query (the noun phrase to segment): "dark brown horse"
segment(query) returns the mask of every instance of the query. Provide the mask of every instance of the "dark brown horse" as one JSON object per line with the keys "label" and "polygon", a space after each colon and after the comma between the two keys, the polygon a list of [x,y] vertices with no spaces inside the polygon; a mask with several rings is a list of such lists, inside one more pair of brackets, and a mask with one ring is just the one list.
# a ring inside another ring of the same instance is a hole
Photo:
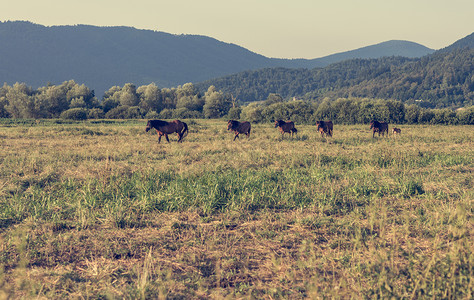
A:
{"label": "dark brown horse", "polygon": [[179,138],[177,142],[181,142],[183,137],[187,135],[188,129],[187,123],[176,120],[170,122],[159,120],[148,120],[146,127],[146,132],[153,128],[157,130],[159,144],[161,141],[161,137],[164,135],[167,141],[169,142],[168,134],[177,133]]}
{"label": "dark brown horse", "polygon": [[370,124],[370,129],[374,130],[373,131],[373,139],[376,132],[378,132],[380,137],[380,135],[384,136],[385,131],[386,132],[388,137],[388,123],[384,122],[380,122],[373,120]]}
{"label": "dark brown horse", "polygon": [[235,141],[236,138],[238,138],[240,133],[247,135],[248,139],[249,138],[251,129],[251,124],[248,122],[241,122],[233,120],[229,120],[228,123],[227,130],[232,130],[235,134],[235,136],[233,140]]}
{"label": "dark brown horse", "polygon": [[292,136],[297,133],[297,129],[296,129],[293,121],[288,121],[286,122],[282,120],[278,120],[276,121],[275,122],[275,128],[278,127],[282,135],[283,138],[285,132]]}
{"label": "dark brown horse", "polygon": [[326,138],[328,136],[332,137],[333,129],[333,124],[331,120],[329,121],[316,121],[317,129],[321,134],[322,138],[326,133]]}

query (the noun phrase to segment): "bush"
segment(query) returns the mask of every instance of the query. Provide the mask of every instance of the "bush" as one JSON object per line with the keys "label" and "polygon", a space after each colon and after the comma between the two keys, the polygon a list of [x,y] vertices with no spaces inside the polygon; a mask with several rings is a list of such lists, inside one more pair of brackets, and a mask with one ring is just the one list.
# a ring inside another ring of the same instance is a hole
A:
{"label": "bush", "polygon": [[181,108],[179,108],[172,110],[172,118],[177,119],[182,119],[199,118],[203,118],[203,114],[201,112],[192,110],[188,110],[187,108],[183,107]]}
{"label": "bush", "polygon": [[418,123],[430,123],[433,118],[434,118],[434,114],[431,109],[421,109],[418,118]]}
{"label": "bush", "polygon": [[171,119],[172,117],[172,113],[174,112],[170,109],[163,109],[159,114],[159,118],[162,119]]}
{"label": "bush", "polygon": [[420,107],[414,104],[413,104],[406,107],[405,118],[406,122],[409,124],[417,124],[418,122],[419,116],[421,109]]}
{"label": "bush", "polygon": [[128,112],[129,106],[118,106],[108,111],[105,115],[106,118],[109,119],[126,119],[128,116]]}
{"label": "bush", "polygon": [[241,113],[242,109],[239,107],[233,107],[229,110],[227,118],[230,119],[235,120],[239,120],[240,118]]}
{"label": "bush", "polygon": [[104,112],[106,113],[115,108],[119,106],[120,104],[119,102],[113,99],[107,99],[103,101],[101,105],[103,109]]}
{"label": "bush", "polygon": [[142,117],[142,115],[139,107],[137,106],[131,106],[133,107],[129,107],[126,113],[126,118],[129,119],[141,119]]}
{"label": "bush", "polygon": [[88,119],[103,119],[105,116],[105,114],[103,110],[99,108],[93,108],[88,111]]}
{"label": "bush", "polygon": [[146,119],[157,119],[159,118],[159,114],[155,111],[149,111],[145,116]]}
{"label": "bush", "polygon": [[62,119],[79,120],[86,120],[87,118],[87,110],[83,108],[73,108],[62,112],[60,116]]}
{"label": "bush", "polygon": [[463,108],[458,110],[456,113],[459,124],[468,125],[474,125],[474,106],[470,106],[472,107]]}
{"label": "bush", "polygon": [[448,125],[448,124],[452,125],[456,123],[456,113],[450,109],[437,109],[432,112],[434,112],[434,116],[433,117],[430,121],[431,124],[444,124]]}

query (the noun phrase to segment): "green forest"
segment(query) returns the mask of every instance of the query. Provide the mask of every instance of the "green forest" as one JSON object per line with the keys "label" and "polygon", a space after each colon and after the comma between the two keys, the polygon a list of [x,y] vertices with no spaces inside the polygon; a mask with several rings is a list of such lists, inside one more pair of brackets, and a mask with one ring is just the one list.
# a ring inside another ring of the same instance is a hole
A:
{"label": "green forest", "polygon": [[285,100],[281,94],[271,93],[262,100],[244,105],[232,95],[219,90],[215,86],[211,86],[202,94],[191,82],[175,88],[158,88],[155,84],[151,84],[137,87],[131,83],[110,88],[99,102],[92,89],[71,80],[58,85],[50,85],[34,89],[23,83],[17,83],[12,86],[5,84],[0,88],[0,117],[26,119],[57,118],[78,120],[95,119],[160,119],[222,118],[248,120],[255,123],[270,122],[279,119],[286,120],[290,119],[299,124],[312,124],[316,121],[330,119],[339,124],[349,124],[368,123],[373,119],[399,124],[474,124],[474,105],[457,109],[445,108],[433,109],[396,100],[356,97],[340,97],[333,99],[327,97],[320,100]]}
{"label": "green forest", "polygon": [[474,105],[474,47],[442,51],[419,58],[387,57],[376,59],[355,59],[333,64],[325,68],[305,69],[293,69],[277,68],[248,71],[204,82],[196,86],[200,89],[213,85],[226,93],[232,93],[236,98],[251,102],[264,99],[271,93],[277,93],[284,98],[297,97],[305,100],[320,101],[328,97],[332,99],[353,97],[362,98],[392,99],[429,108],[458,108]]}

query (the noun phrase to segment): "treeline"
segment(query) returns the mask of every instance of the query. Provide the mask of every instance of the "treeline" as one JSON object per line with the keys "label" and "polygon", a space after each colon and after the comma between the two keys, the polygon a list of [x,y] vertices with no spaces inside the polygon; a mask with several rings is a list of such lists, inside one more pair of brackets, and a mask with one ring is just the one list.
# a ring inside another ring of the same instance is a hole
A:
{"label": "treeline", "polygon": [[334,101],[326,99],[319,103],[300,100],[292,101],[283,101],[282,97],[276,94],[270,94],[266,101],[252,103],[239,109],[235,115],[239,115],[241,119],[255,123],[266,122],[272,122],[279,119],[286,120],[291,120],[300,124],[314,124],[319,120],[331,120],[335,123],[340,124],[368,124],[372,120],[384,121],[393,124],[417,124],[474,125],[474,106],[453,110],[448,108],[440,109],[435,109],[423,108],[415,104],[408,105],[396,100],[392,100],[351,98],[340,98]]}
{"label": "treeline", "polygon": [[59,85],[49,85],[36,90],[23,83],[17,83],[12,86],[5,84],[0,89],[0,118],[62,118],[82,120],[87,119],[124,119],[147,118],[218,118],[226,115],[233,104],[232,98],[227,94],[217,90],[212,85],[202,96],[191,83],[185,84],[176,88],[158,88],[155,84],[151,84],[137,87],[131,83],[127,83],[123,87],[115,86],[106,91],[101,102],[95,97],[94,92],[84,85],[80,85],[72,80]]}
{"label": "treeline", "polygon": [[309,69],[266,69],[255,71],[248,71],[225,77],[207,81],[197,85],[200,89],[213,85],[225,92],[250,102],[261,100],[271,93],[278,93],[284,98],[297,96],[306,100],[321,100],[327,97],[335,99],[352,97],[367,98],[394,99],[410,104],[418,100],[424,107],[435,108],[456,108],[474,105],[474,48],[466,48],[449,51],[442,51],[417,59],[412,59],[400,57],[387,57],[376,59],[355,59],[333,64],[325,68]]}
{"label": "treeline", "polygon": [[48,85],[35,90],[23,83],[17,83],[12,86],[5,84],[0,89],[0,117],[32,119],[45,118],[59,118],[79,120],[92,119],[156,119],[222,118],[247,120],[255,123],[272,122],[278,119],[294,121],[301,124],[314,124],[316,120],[332,120],[336,123],[343,124],[369,123],[373,119],[399,124],[474,124],[474,106],[454,110],[449,108],[439,109],[424,108],[414,104],[407,104],[397,100],[387,100],[355,97],[339,98],[333,101],[328,98],[318,101],[299,100],[295,101],[285,101],[281,95],[274,93],[269,94],[266,99],[241,106],[235,98],[211,86],[202,95],[191,82],[175,88],[158,88],[155,84],[151,84],[137,87],[127,82],[123,87],[115,86],[108,90],[100,102],[91,89],[72,80],[59,85]]}

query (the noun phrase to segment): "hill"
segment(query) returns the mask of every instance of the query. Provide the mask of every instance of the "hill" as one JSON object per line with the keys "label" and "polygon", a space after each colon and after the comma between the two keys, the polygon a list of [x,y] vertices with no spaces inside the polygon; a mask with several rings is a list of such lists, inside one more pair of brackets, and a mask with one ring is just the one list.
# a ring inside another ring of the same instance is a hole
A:
{"label": "hill", "polygon": [[416,43],[407,41],[397,40],[392,40],[385,42],[349,51],[335,54],[324,57],[311,60],[311,63],[316,67],[324,67],[337,62],[357,58],[368,59],[395,56],[399,56],[411,58],[418,58],[433,53],[435,50],[426,47]]}
{"label": "hill", "polygon": [[0,80],[9,84],[24,82],[34,87],[43,86],[49,82],[56,84],[72,79],[94,89],[99,97],[112,86],[130,83],[141,85],[153,82],[162,87],[176,86],[189,82],[198,82],[244,71],[275,67],[296,68],[324,67],[333,62],[353,58],[372,58],[395,55],[399,56],[416,57],[422,56],[434,51],[421,45],[403,41],[392,41],[318,59],[276,59],[263,56],[236,45],[222,42],[206,36],[186,35],[174,35],[162,32],[124,27],[100,27],[84,25],[68,26],[53,26],[49,27],[22,21],[0,22]]}
{"label": "hill", "polygon": [[437,52],[420,58],[386,57],[375,59],[354,59],[332,64],[324,68],[317,68],[310,70],[302,69],[296,70],[283,68],[248,71],[204,82],[196,85],[200,89],[213,85],[218,89],[232,94],[243,102],[249,102],[263,100],[271,93],[276,93],[285,98],[297,96],[303,98],[316,100],[328,97],[332,98],[353,96],[401,100],[405,102],[422,104],[427,107],[460,107],[474,104],[474,33]]}
{"label": "hill", "polygon": [[471,34],[455,42],[447,47],[440,50],[438,51],[441,52],[447,52],[455,50],[463,49],[468,48],[474,48],[474,33]]}

